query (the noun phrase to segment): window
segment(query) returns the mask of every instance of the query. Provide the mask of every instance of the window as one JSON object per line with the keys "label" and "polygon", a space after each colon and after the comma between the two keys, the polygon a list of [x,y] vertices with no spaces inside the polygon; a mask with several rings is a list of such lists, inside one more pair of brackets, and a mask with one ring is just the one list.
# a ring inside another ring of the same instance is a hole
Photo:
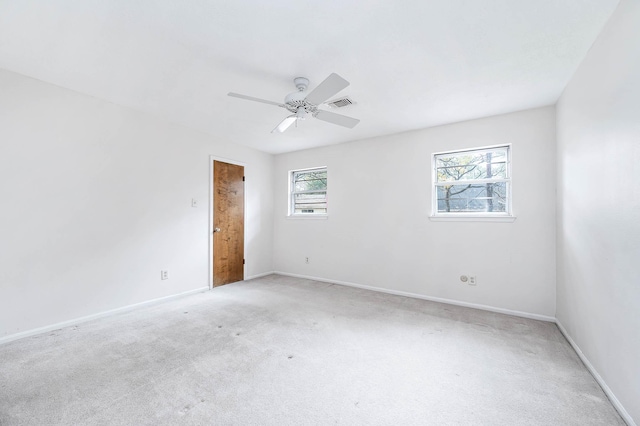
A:
{"label": "window", "polygon": [[327,215],[327,167],[310,169],[291,171],[290,188],[290,202],[289,214],[302,216]]}
{"label": "window", "polygon": [[434,154],[433,159],[434,175],[433,208],[434,216],[511,216],[511,184],[510,161],[510,145],[486,148]]}

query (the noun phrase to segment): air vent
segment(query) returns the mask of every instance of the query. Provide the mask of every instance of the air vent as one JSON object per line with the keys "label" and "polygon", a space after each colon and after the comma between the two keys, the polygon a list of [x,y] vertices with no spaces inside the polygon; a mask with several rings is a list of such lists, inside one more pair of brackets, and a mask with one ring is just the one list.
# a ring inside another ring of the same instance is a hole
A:
{"label": "air vent", "polygon": [[327,102],[327,106],[328,105],[333,108],[339,108],[348,106],[354,104],[354,102],[348,97],[344,97],[342,98]]}

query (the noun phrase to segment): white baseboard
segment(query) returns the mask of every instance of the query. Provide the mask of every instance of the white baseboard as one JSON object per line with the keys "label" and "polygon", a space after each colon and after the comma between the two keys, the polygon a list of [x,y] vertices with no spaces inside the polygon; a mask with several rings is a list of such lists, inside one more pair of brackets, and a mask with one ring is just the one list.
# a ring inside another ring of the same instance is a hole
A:
{"label": "white baseboard", "polygon": [[[176,298],[182,297],[201,292],[208,291],[210,287],[204,287],[192,290],[177,294],[154,299],[102,312],[57,323],[8,335],[0,338],[0,345],[6,343],[20,339],[62,328],[79,324],[88,321],[112,315],[118,313],[146,306]],[[245,278],[245,281],[273,274],[273,271],[270,271],[250,276]]]}
{"label": "white baseboard", "polygon": [[317,277],[309,276],[278,271],[273,271],[276,274],[336,284],[363,289],[390,294],[426,300],[436,302],[459,306],[488,311],[515,316],[544,321],[549,322],[556,322],[555,317],[506,309],[483,305],[442,298],[428,296],[420,294],[394,290],[354,283]]}
{"label": "white baseboard", "polygon": [[197,289],[191,290],[173,295],[166,296],[126,306],[106,311],[61,322],[54,324],[33,329],[5,336],[0,338],[0,345],[9,342],[39,334],[75,325],[92,320],[109,316],[134,309],[151,305],[201,292],[208,291],[209,287],[202,287]]}
{"label": "white baseboard", "polygon": [[556,324],[561,332],[577,354],[581,360],[595,379],[625,422],[630,426],[637,426],[637,425],[609,387],[578,346],[568,333],[567,331],[560,321],[556,319]]}
{"label": "white baseboard", "polygon": [[271,275],[275,273],[274,271],[268,271],[270,272],[266,272],[250,276],[244,278],[244,281],[248,281],[249,280],[258,278],[263,277],[269,275]]}

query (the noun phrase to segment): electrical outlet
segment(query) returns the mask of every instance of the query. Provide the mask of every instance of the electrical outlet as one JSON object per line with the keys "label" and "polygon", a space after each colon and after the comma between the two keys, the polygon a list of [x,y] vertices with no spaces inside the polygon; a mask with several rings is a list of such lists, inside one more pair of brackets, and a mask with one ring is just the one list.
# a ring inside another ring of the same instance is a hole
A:
{"label": "electrical outlet", "polygon": [[161,280],[167,280],[169,278],[168,275],[168,271],[164,270],[162,270],[161,273]]}
{"label": "electrical outlet", "polygon": [[305,263],[308,264],[310,263],[310,259],[309,257],[305,257]]}
{"label": "electrical outlet", "polygon": [[468,284],[471,285],[475,286],[477,284],[476,277],[477,276],[469,276],[469,280]]}
{"label": "electrical outlet", "polygon": [[468,280],[468,276],[464,275],[461,275],[460,277],[460,281],[464,283],[466,283]]}

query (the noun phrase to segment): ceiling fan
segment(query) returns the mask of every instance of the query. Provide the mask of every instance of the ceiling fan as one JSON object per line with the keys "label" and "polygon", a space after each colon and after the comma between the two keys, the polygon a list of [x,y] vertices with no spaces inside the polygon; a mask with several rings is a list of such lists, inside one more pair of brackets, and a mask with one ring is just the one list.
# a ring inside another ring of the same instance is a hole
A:
{"label": "ceiling fan", "polygon": [[276,132],[282,133],[298,120],[303,120],[310,116],[327,122],[346,127],[351,128],[358,124],[360,120],[320,109],[317,108],[328,99],[347,87],[350,83],[335,73],[333,73],[308,94],[306,90],[310,81],[303,77],[298,77],[294,79],[294,83],[299,91],[288,94],[285,98],[284,103],[280,103],[235,93],[229,92],[228,96],[269,104],[284,108],[293,113],[287,117],[274,128],[271,133]]}

